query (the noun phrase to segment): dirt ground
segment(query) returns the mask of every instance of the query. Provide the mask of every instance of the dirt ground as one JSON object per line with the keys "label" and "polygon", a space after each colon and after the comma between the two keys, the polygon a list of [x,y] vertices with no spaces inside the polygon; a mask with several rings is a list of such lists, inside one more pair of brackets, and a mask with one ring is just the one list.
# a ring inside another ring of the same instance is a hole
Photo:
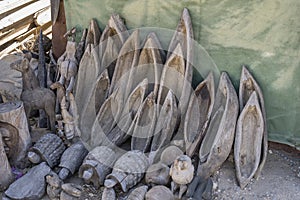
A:
{"label": "dirt ground", "polygon": [[250,200],[262,199],[267,200],[295,200],[300,199],[300,152],[275,143],[270,143],[267,161],[261,175],[258,180],[252,180],[250,184],[243,190],[238,186],[236,179],[232,154],[229,158],[222,166],[220,170],[216,172],[213,178],[214,186],[214,199]]}

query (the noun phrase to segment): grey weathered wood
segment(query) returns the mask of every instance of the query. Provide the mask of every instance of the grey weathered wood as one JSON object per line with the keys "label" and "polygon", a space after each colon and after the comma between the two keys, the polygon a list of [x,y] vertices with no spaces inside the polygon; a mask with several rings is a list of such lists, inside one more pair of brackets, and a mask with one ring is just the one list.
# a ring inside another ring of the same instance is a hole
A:
{"label": "grey weathered wood", "polygon": [[127,196],[127,200],[144,200],[146,192],[147,192],[148,188],[148,186],[144,185],[142,186],[140,186],[131,191],[128,197]]}
{"label": "grey weathered wood", "polygon": [[188,184],[193,180],[194,174],[194,167],[193,165],[190,157],[186,155],[181,155],[176,158],[170,169],[170,175],[172,179],[171,186],[171,191],[174,193],[177,188],[179,188],[179,193],[178,198],[180,199],[187,189],[187,184]]}
{"label": "grey weathered wood", "polygon": [[[29,132],[27,120],[22,101],[12,101],[14,102],[0,103],[0,136],[2,136],[4,144],[6,144],[7,154],[8,159],[9,159],[11,164],[16,167],[23,168],[26,166],[26,153],[31,144],[31,137]],[[6,165],[4,161],[3,163],[4,167]]]}
{"label": "grey weathered wood", "polygon": [[131,188],[141,181],[141,180],[144,176],[144,174],[149,165],[148,159],[145,154],[139,151],[129,151],[121,156],[116,162],[114,165],[112,173],[107,176],[105,181],[104,183],[105,187],[110,188],[111,188],[118,184],[120,185],[123,192],[126,192]]}
{"label": "grey weathered wood", "polygon": [[59,171],[59,175],[60,179],[64,180],[69,177],[69,176],[74,174],[78,170],[87,154],[88,154],[88,152],[84,145],[81,141],[71,145],[70,147],[65,150],[61,157],[59,167],[63,168]]}
{"label": "grey weathered wood", "polygon": [[79,122],[79,126],[81,130],[82,134],[82,138],[85,142],[89,140],[91,136],[90,135],[93,124],[100,109],[104,102],[107,98],[110,85],[110,81],[108,75],[108,71],[104,70],[100,75],[95,82],[92,87],[92,89],[89,95],[86,99],[87,99],[86,103],[82,106],[84,106],[81,113],[80,112],[81,117]]}
{"label": "grey weathered wood", "polygon": [[132,88],[134,88],[145,78],[147,78],[149,83],[149,91],[153,91],[154,95],[155,95],[155,99],[157,98],[160,80],[161,73],[163,68],[163,65],[159,47],[162,46],[158,43],[157,35],[156,37],[155,33],[150,33],[147,37],[144,45],[140,53],[139,58],[138,65],[132,68],[133,72],[133,76]]}
{"label": "grey weathered wood", "polygon": [[125,91],[123,96],[125,101],[131,92],[133,78],[132,75],[132,68],[137,65],[138,61],[140,44],[139,37],[139,31],[137,30],[131,34],[122,47],[120,51],[113,75],[109,94],[112,94],[116,89],[120,87],[121,89]]}
{"label": "grey weathered wood", "polygon": [[119,119],[122,107],[122,101],[121,99],[122,93],[120,90],[116,90],[113,94],[109,96],[103,104],[98,113],[92,127],[91,134],[91,140],[86,142],[88,142],[93,147],[106,144],[105,138],[107,134],[111,131],[116,124]]}
{"label": "grey weathered wood", "polygon": [[222,164],[227,158],[231,150],[234,138],[236,123],[238,115],[238,98],[235,90],[226,72],[222,72],[220,79],[214,104],[211,116],[211,120],[204,138],[200,147],[199,154],[200,159],[197,172],[199,176],[204,178],[208,177],[216,171]]}
{"label": "grey weathered wood", "polygon": [[257,91],[253,91],[250,97],[239,116],[237,123],[235,138],[234,149],[234,155],[236,174],[239,184],[242,189],[248,184],[253,177],[257,170],[261,160],[262,145],[264,129],[264,121],[262,113],[260,108],[258,96],[256,92]]}
{"label": "grey weathered wood", "polygon": [[87,98],[82,98],[84,97],[88,97],[91,91],[92,91],[92,87],[95,82],[97,78],[98,71],[98,67],[96,65],[97,54],[91,44],[89,44],[86,48],[79,65],[75,90],[75,100],[77,105],[79,116],[79,121],[81,121],[81,116],[83,112],[83,110],[88,100]]}
{"label": "grey weathered wood", "polygon": [[94,46],[98,45],[100,37],[101,37],[101,32],[97,22],[96,19],[91,19],[87,34],[85,44],[86,48],[88,44],[93,44]]}
{"label": "grey weathered wood", "polygon": [[39,0],[41,1],[37,1],[23,8],[22,8],[15,12],[1,19],[0,24],[0,29],[4,29],[7,28],[12,25],[21,20],[31,16],[33,17],[33,14],[38,11],[49,6],[50,6],[50,1],[46,0]]}
{"label": "grey weathered wood", "polygon": [[173,194],[170,190],[170,189],[165,186],[161,186],[155,186],[148,191],[145,196],[145,200],[175,200],[175,198]]}
{"label": "grey weathered wood", "polygon": [[90,151],[84,160],[79,170],[79,177],[83,178],[87,183],[91,183],[97,188],[103,184],[106,176],[110,173],[112,168],[114,164],[117,159],[117,155],[118,155],[115,151],[105,146],[99,146]]}
{"label": "grey weathered wood", "polygon": [[12,199],[19,200],[26,199],[30,200],[41,199],[45,193],[46,189],[46,185],[45,176],[49,174],[51,171],[50,167],[44,162],[36,166],[35,166],[29,170],[26,174],[19,179],[12,183],[9,187],[5,192],[5,195]]}
{"label": "grey weathered wood", "polygon": [[172,91],[177,99],[177,100],[181,98],[184,81],[185,71],[185,63],[183,55],[183,50],[180,44],[178,44],[175,49],[169,57],[166,62],[162,71],[157,101],[160,105],[162,105],[166,97],[169,90],[173,90]]}
{"label": "grey weathered wood", "polygon": [[184,8],[181,17],[174,34],[172,39],[169,45],[167,57],[169,59],[174,51],[176,52],[177,45],[180,44],[183,51],[182,55],[185,60],[184,73],[184,78],[182,90],[182,94],[178,97],[180,97],[179,102],[179,108],[181,111],[183,117],[185,113],[188,105],[190,94],[191,94],[192,86],[193,67],[192,65],[193,61],[194,53],[193,49],[194,37],[191,19],[189,12],[187,8]]}
{"label": "grey weathered wood", "polygon": [[23,91],[22,89],[21,99],[24,103],[25,112],[28,119],[32,110],[43,109],[48,116],[50,123],[49,129],[54,131],[55,127],[55,94],[51,90],[47,88],[43,88],[39,87],[39,82],[33,71],[30,66],[29,62],[31,58],[31,55],[25,54],[22,59],[16,62],[11,64],[11,68],[16,70],[22,73]]}
{"label": "grey weathered wood", "polygon": [[259,105],[260,105],[263,116],[264,122],[264,130],[262,147],[262,151],[261,160],[258,168],[254,176],[256,178],[258,178],[263,168],[266,161],[268,148],[268,134],[267,130],[266,113],[263,94],[261,89],[259,85],[251,74],[247,69],[246,66],[243,66],[241,74],[239,91],[239,95],[240,111],[241,111],[243,107],[244,107],[253,91],[256,91],[259,101]]}
{"label": "grey weathered wood", "polygon": [[107,188],[105,187],[103,191],[101,199],[104,200],[114,200],[118,199],[116,197],[116,193],[114,189],[115,188]]}
{"label": "grey weathered wood", "polygon": [[176,100],[174,94],[170,91],[169,91],[167,96],[161,109],[159,114],[153,135],[153,138],[151,144],[151,151],[149,157],[149,158],[152,163],[158,151],[165,146],[169,144],[174,133],[178,122],[178,110]]}
{"label": "grey weathered wood", "polygon": [[[63,153],[65,149],[65,145],[64,145],[62,140],[56,135],[51,133],[46,133],[48,134],[43,135],[34,145],[30,150],[28,153],[29,160],[34,163],[38,162],[42,161],[46,161],[49,166],[53,167],[59,164],[61,156]],[[39,157],[40,157],[40,161],[35,159]]]}
{"label": "grey weathered wood", "polygon": [[137,116],[136,114],[136,119],[132,134],[131,143],[131,149],[134,150],[139,150],[143,152],[147,152],[149,150],[155,127],[156,121],[156,112],[155,97],[153,92],[151,92],[146,98],[138,111]]}
{"label": "grey weathered wood", "polygon": [[170,146],[164,149],[161,154],[160,159],[161,162],[169,166],[172,164],[177,157],[183,155],[184,153],[179,147],[175,146],[171,145],[173,146]]}
{"label": "grey weathered wood", "polygon": [[70,140],[74,138],[75,137],[79,137],[81,136],[81,132],[78,126],[79,122],[78,121],[78,114],[75,98],[71,92],[69,95],[69,105],[68,105],[66,100],[66,96],[63,97],[61,103],[61,113],[64,123],[64,134],[66,138],[66,139]]}
{"label": "grey weathered wood", "polygon": [[5,146],[6,146],[3,141],[2,136],[3,138],[1,131],[2,128],[0,128],[0,137],[1,135],[0,142],[0,164],[1,162],[0,169],[0,173],[1,177],[0,182],[0,191],[4,191],[14,180],[14,176],[13,176],[10,164],[8,160],[7,155],[5,150]]}
{"label": "grey weathered wood", "polygon": [[210,118],[215,99],[215,90],[213,74],[211,72],[205,80],[200,83],[195,90],[191,96],[189,104],[187,110],[184,123],[184,134],[186,153],[187,155],[192,156],[198,150],[202,140],[205,135]]}
{"label": "grey weathered wood", "polygon": [[170,176],[169,174],[170,168],[165,164],[161,162],[158,162],[158,163],[150,165],[146,172],[145,179],[145,180],[147,184],[156,185],[166,185],[168,184],[170,180]]}

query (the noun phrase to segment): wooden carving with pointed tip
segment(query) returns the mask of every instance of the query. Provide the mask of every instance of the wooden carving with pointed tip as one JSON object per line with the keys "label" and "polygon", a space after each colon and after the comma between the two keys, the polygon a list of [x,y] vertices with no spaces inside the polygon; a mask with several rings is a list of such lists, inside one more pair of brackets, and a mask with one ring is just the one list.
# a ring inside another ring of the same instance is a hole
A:
{"label": "wooden carving with pointed tip", "polygon": [[260,107],[262,112],[264,123],[264,130],[262,148],[261,146],[262,153],[260,163],[258,168],[254,176],[256,179],[259,176],[263,168],[266,161],[268,148],[268,137],[266,119],[266,114],[264,100],[263,94],[260,87],[254,78],[247,69],[246,66],[243,66],[240,80],[239,95],[240,111],[243,109],[253,91],[256,91],[258,98]]}
{"label": "wooden carving with pointed tip", "polygon": [[216,97],[211,116],[211,120],[206,133],[201,144],[199,152],[199,157],[200,159],[198,169],[198,176],[206,178],[213,174],[222,164],[227,158],[231,150],[234,138],[235,129],[238,113],[238,100],[236,92],[226,72],[223,72],[220,77],[219,85],[217,91]]}
{"label": "wooden carving with pointed tip", "polygon": [[88,44],[98,45],[101,34],[101,32],[97,22],[95,19],[92,19],[90,22],[90,23],[87,34],[86,39],[85,46],[87,47]]}
{"label": "wooden carving with pointed tip", "polygon": [[179,105],[179,109],[180,107],[182,113],[184,113],[185,112],[188,105],[190,95],[192,87],[191,87],[193,72],[193,67],[192,65],[193,61],[194,53],[193,49],[194,37],[191,19],[189,12],[187,8],[184,8],[182,14],[182,15],[178,24],[175,32],[169,46],[167,58],[170,58],[171,54],[175,50],[177,45],[180,44],[183,50],[183,54],[182,54],[185,60],[184,81],[182,91],[182,95],[180,96]]}
{"label": "wooden carving with pointed tip", "polygon": [[146,98],[138,111],[132,135],[131,142],[131,149],[134,150],[139,150],[143,152],[149,151],[148,150],[151,144],[152,136],[154,131],[156,120],[156,109],[154,93],[152,91]]}
{"label": "wooden carving with pointed tip", "polygon": [[124,99],[127,99],[128,96],[131,92],[132,83],[133,79],[132,74],[132,68],[137,65],[138,61],[139,53],[139,47],[140,43],[139,38],[139,31],[137,30],[131,34],[122,47],[120,51],[114,72],[112,79],[110,90],[109,94],[112,94],[116,89],[116,88],[120,87],[122,91],[126,91],[124,93]]}
{"label": "wooden carving with pointed tip", "polygon": [[147,78],[149,82],[149,91],[153,91],[155,96],[157,96],[158,91],[159,87],[160,77],[163,65],[161,57],[160,49],[159,49],[161,45],[156,42],[159,42],[155,34],[156,33],[150,33],[147,37],[144,45],[139,56],[139,60],[138,65],[133,68],[133,75],[134,79],[132,84],[132,88],[134,88],[145,78]]}
{"label": "wooden carving with pointed tip", "polygon": [[176,127],[178,114],[177,105],[175,97],[171,91],[169,91],[164,103],[159,114],[156,125],[151,146],[151,151],[149,156],[151,161],[153,161],[158,150],[159,150],[166,145],[170,143],[172,137]]}
{"label": "wooden carving with pointed tip", "polygon": [[256,172],[260,162],[261,155],[262,139],[263,141],[264,123],[263,116],[261,111],[257,94],[254,90],[242,111],[237,122],[237,126],[236,130],[234,148],[234,156],[236,173],[239,184],[242,189],[248,184]]}
{"label": "wooden carving with pointed tip", "polygon": [[101,36],[99,44],[99,50],[101,61],[100,71],[101,73],[104,69],[108,69],[109,76],[111,81],[114,72],[117,58],[118,58],[119,52],[122,46],[125,42],[129,35],[129,34],[125,25],[123,21],[120,17],[119,15],[112,14]]}
{"label": "wooden carving with pointed tip", "polygon": [[[90,43],[88,45],[80,62],[78,71],[77,78],[75,93],[75,98],[78,110],[79,116],[79,121],[81,121],[82,114],[86,105],[88,100],[87,98],[90,94],[92,90],[92,88],[96,81],[98,76],[99,71],[98,67],[97,62],[98,55],[96,55],[97,53]],[[79,127],[82,128],[84,127]]]}
{"label": "wooden carving with pointed tip", "polygon": [[121,91],[122,90],[117,89],[113,94],[108,97],[101,107],[97,115],[91,130],[91,136],[90,145],[93,147],[99,146],[100,144],[104,145],[105,142],[104,137],[111,131],[118,121],[121,113],[122,103],[122,99],[121,95],[123,95]]}
{"label": "wooden carving with pointed tip", "polygon": [[87,102],[83,105],[84,107],[82,110],[80,122],[80,126],[82,134],[81,138],[85,141],[89,141],[90,139],[90,135],[93,124],[100,109],[103,104],[107,98],[109,89],[110,83],[107,70],[104,70],[97,79],[95,83],[93,84],[92,89],[87,98]]}
{"label": "wooden carving with pointed tip", "polygon": [[211,72],[205,80],[200,83],[195,90],[191,97],[186,114],[185,122],[184,127],[184,136],[186,147],[186,154],[191,157],[194,153],[198,150],[202,140],[205,135],[210,118],[215,99],[215,90],[213,74]]}
{"label": "wooden carving with pointed tip", "polygon": [[166,97],[169,90],[173,90],[172,91],[177,99],[180,99],[182,92],[184,82],[185,64],[182,48],[180,44],[178,44],[175,49],[173,53],[170,55],[165,64],[162,73],[160,82],[160,86],[158,94],[158,98],[157,102],[161,105],[162,105]]}
{"label": "wooden carving with pointed tip", "polygon": [[115,127],[106,135],[109,140],[114,144],[118,146],[127,140],[132,132],[134,124],[134,120],[135,116],[138,111],[144,100],[146,91],[147,91],[148,85],[148,80],[144,79],[133,91],[129,96],[123,109],[120,119]]}

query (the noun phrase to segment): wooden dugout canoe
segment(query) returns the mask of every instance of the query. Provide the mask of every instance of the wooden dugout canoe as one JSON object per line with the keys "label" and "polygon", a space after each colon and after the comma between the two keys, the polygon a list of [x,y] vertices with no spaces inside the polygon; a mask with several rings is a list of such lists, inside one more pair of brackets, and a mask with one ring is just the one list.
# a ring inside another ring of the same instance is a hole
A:
{"label": "wooden dugout canoe", "polygon": [[132,134],[131,143],[131,150],[139,150],[143,152],[147,152],[149,150],[155,126],[156,120],[156,108],[155,101],[154,97],[155,97],[153,92],[151,92],[146,98],[137,113],[133,130]]}
{"label": "wooden dugout canoe", "polygon": [[223,72],[220,77],[219,85],[218,87],[214,105],[212,111],[210,123],[208,127],[207,132],[204,137],[199,151],[199,157],[200,159],[198,167],[198,176],[206,178],[213,174],[222,164],[227,158],[231,150],[234,138],[236,123],[238,115],[238,98],[235,89],[232,84],[226,72]]}
{"label": "wooden dugout canoe", "polygon": [[186,153],[188,156],[192,157],[194,153],[198,150],[202,140],[205,135],[210,118],[215,99],[215,93],[214,78],[212,73],[209,73],[206,79],[199,84],[192,95],[191,95],[184,123],[184,137],[185,141]]}
{"label": "wooden dugout canoe", "polygon": [[108,23],[105,28],[101,36],[99,44],[99,56],[101,59],[101,63],[100,70],[101,72],[106,69],[108,69],[108,73],[111,81],[113,75],[116,63],[120,50],[122,46],[125,42],[129,35],[129,34],[125,25],[123,21],[120,17],[119,15],[113,14],[108,21]]}
{"label": "wooden dugout canoe", "polygon": [[263,136],[264,128],[264,123],[263,116],[261,111],[257,94],[254,90],[242,111],[238,119],[235,137],[234,150],[234,158],[235,164],[236,174],[239,184],[242,189],[249,183],[251,179],[254,175],[259,165],[261,156],[261,148]]}
{"label": "wooden dugout canoe", "polygon": [[266,114],[264,100],[263,94],[260,87],[254,78],[245,66],[243,66],[242,69],[240,81],[239,92],[239,96],[240,110],[241,112],[243,108],[247,102],[251,95],[253,91],[256,91],[258,97],[259,103],[262,113],[264,122],[264,126],[263,141],[261,149],[262,153],[260,163],[258,168],[254,176],[256,178],[258,178],[263,168],[267,158],[268,146],[268,135],[267,131]]}
{"label": "wooden dugout canoe", "polygon": [[107,134],[107,138],[113,143],[118,146],[122,144],[124,142],[129,138],[133,128],[134,124],[134,118],[142,104],[144,100],[145,96],[148,86],[148,80],[144,79],[134,90],[129,96],[124,107],[119,121],[118,121],[116,126]]}
{"label": "wooden dugout canoe", "polygon": [[149,91],[153,91],[156,99],[156,98],[158,91],[161,73],[163,66],[160,49],[159,49],[161,46],[157,37],[155,33],[150,33],[147,37],[144,45],[143,48],[140,53],[138,65],[132,68],[133,72],[132,73],[134,78],[132,82],[132,88],[134,88],[145,78],[147,78],[149,83]]}
{"label": "wooden dugout canoe", "polygon": [[100,145],[105,145],[105,140],[106,134],[108,134],[116,124],[116,123],[119,119],[121,112],[122,104],[123,106],[122,101],[120,101],[122,95],[123,95],[121,90],[117,89],[114,93],[107,98],[101,107],[94,121],[91,132],[91,137],[90,144],[92,148],[93,148]]}
{"label": "wooden dugout canoe", "polygon": [[111,94],[118,88],[119,88],[124,91],[123,99],[127,99],[131,91],[132,83],[133,79],[132,74],[132,68],[138,64],[139,54],[140,52],[139,47],[140,49],[139,31],[137,30],[131,34],[122,47],[119,54],[116,65],[113,75],[110,89],[109,94]]}
{"label": "wooden dugout canoe", "polygon": [[104,70],[93,85],[92,89],[88,97],[86,98],[87,100],[82,110],[80,119],[79,124],[82,134],[81,138],[85,141],[89,141],[91,136],[90,135],[93,124],[100,109],[102,105],[106,99],[108,95],[108,91],[109,89],[110,83],[107,70]]}
{"label": "wooden dugout canoe", "polygon": [[178,122],[178,110],[176,100],[174,95],[170,90],[160,111],[155,127],[151,144],[149,159],[150,157],[150,162],[151,164],[154,159],[156,154],[160,149],[169,144],[171,140]]}

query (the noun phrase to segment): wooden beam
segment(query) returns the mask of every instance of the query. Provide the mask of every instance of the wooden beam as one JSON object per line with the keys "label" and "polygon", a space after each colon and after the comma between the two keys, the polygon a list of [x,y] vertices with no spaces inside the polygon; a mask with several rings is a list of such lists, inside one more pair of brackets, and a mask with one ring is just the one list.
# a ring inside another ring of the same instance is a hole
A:
{"label": "wooden beam", "polygon": [[29,16],[33,15],[38,11],[47,7],[50,5],[50,1],[48,0],[42,0],[35,2],[15,12],[0,20],[0,29],[4,29],[9,27],[16,23],[16,22],[20,21],[25,18]]}
{"label": "wooden beam", "polygon": [[19,28],[17,28],[12,30],[11,33],[10,33],[4,37],[0,39],[0,46],[12,40],[20,35],[24,34],[27,30],[28,32],[28,30],[30,26],[30,24],[27,24]]}
{"label": "wooden beam", "polygon": [[2,18],[10,14],[23,7],[24,7],[29,4],[37,0],[10,0],[8,1],[0,1],[0,18]]}

